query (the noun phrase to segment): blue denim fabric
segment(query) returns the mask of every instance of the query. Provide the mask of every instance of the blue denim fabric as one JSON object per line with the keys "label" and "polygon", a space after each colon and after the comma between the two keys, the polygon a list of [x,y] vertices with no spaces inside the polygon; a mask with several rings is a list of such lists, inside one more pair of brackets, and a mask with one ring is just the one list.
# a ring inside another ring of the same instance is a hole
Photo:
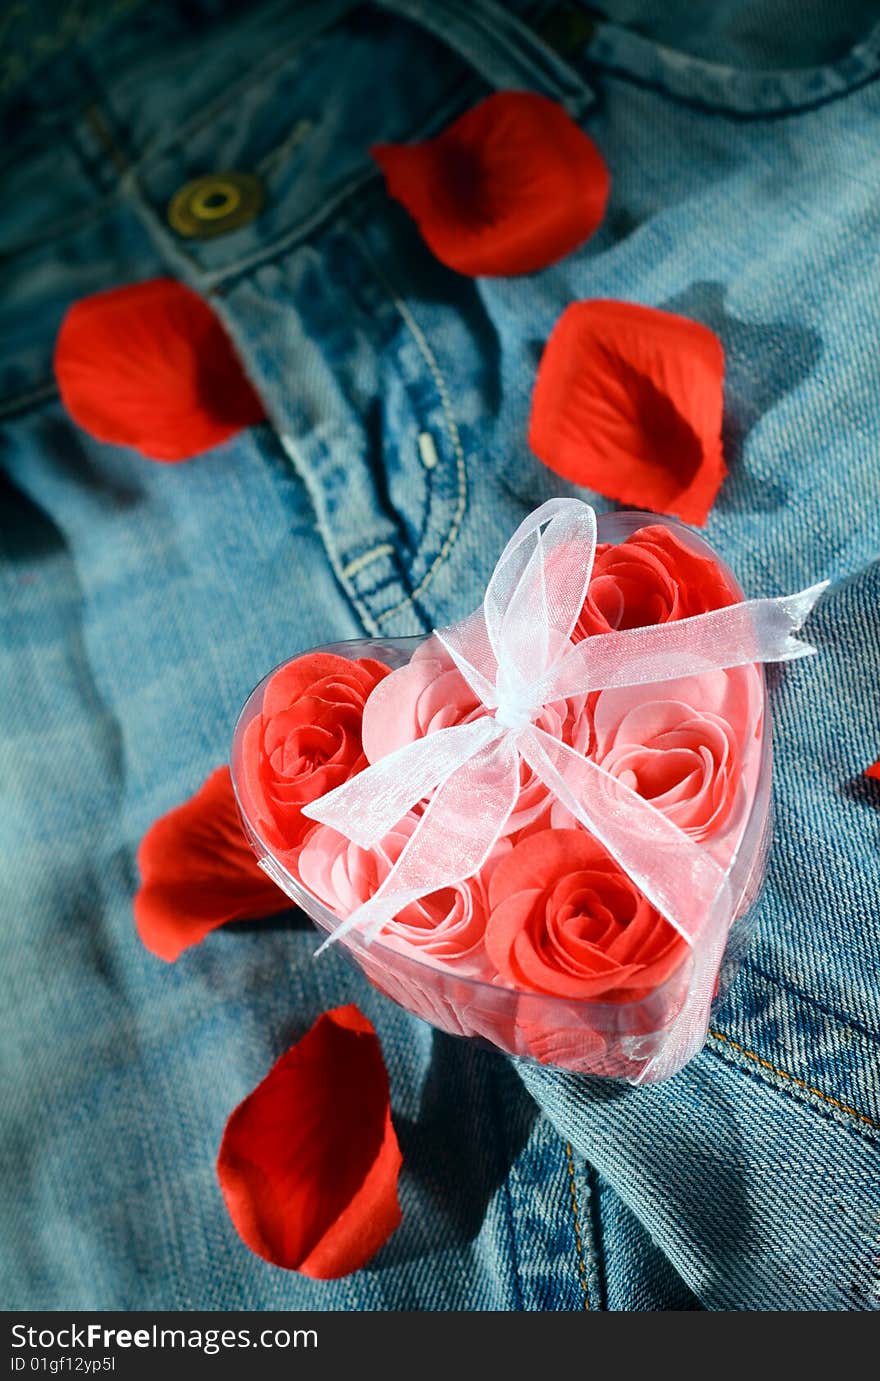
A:
{"label": "blue denim fabric", "polygon": [[[859,774],[880,752],[880,503],[877,480],[880,30],[870,30],[871,4],[831,7],[725,3],[700,27],[690,5],[618,4],[628,30],[603,22],[562,55],[540,37],[548,5],[457,0],[204,4],[83,6],[63,34],[44,5],[27,6],[12,26],[18,67],[6,59],[0,331],[1,469],[0,838],[3,1300],[7,1308],[870,1309],[880,1306],[878,791]],[[531,386],[542,343],[567,301],[613,296],[673,309],[709,324],[724,342],[727,479],[705,530],[754,596],[834,581],[810,625],[823,656],[774,676],[777,835],[756,940],[701,1056],[666,1085],[623,1089],[508,1060],[432,1031],[375,994],[337,953],[312,963],[314,937],[299,916],[226,928],[169,968],[142,951],[131,922],[135,848],[146,827],[227,757],[234,717],[251,687],[273,664],[317,642],[369,633],[414,634],[472,609],[507,536],[530,507],[567,488],[529,453],[525,437]],[[228,1224],[212,1162],[227,1114],[322,1009],[352,999],[374,1020],[385,1047],[402,1150],[404,1225],[366,1270],[336,1283],[310,1283],[251,1257]],[[402,209],[387,198],[367,146],[431,134],[494,87],[534,89],[561,101],[603,149],[614,179],[608,217],[594,239],[559,265],[520,280],[467,280],[434,261]],[[213,302],[264,400],[270,420],[185,466],[159,466],[78,431],[54,394],[53,339],[67,306],[93,291],[165,273],[187,282]],[[207,242],[179,240],[165,220],[167,200],[189,177],[234,167],[265,180],[267,208],[253,224]],[[796,70],[779,69],[791,33]]]}

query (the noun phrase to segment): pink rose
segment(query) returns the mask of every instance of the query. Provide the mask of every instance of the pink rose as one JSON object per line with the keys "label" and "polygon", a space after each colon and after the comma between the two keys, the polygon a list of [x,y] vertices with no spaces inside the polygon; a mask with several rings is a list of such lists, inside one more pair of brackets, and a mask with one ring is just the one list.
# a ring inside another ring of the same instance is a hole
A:
{"label": "pink rose", "polygon": [[[746,759],[757,769],[757,753],[747,751],[761,730],[761,688],[759,672],[751,665],[653,685],[603,690],[594,698],[594,760],[605,770],[655,806],[686,834],[699,842],[713,840],[724,831],[730,835],[744,817],[752,792],[754,772],[743,774]],[[551,823],[563,826],[572,822],[563,807],[554,806]]]}
{"label": "pink rose", "polygon": [[[495,867],[511,846],[501,840],[481,873],[459,884],[444,888],[408,905],[382,931],[382,943],[411,953],[414,949],[425,959],[454,963],[463,974],[491,976],[493,972],[485,956],[483,941],[488,913],[488,885]],[[372,850],[364,850],[327,826],[318,826],[308,837],[298,859],[298,870],[303,885],[336,915],[344,918],[374,895],[393,867],[418,823],[418,815],[412,811]]]}
{"label": "pink rose", "polygon": [[[371,694],[363,711],[362,740],[367,759],[372,764],[405,745],[445,727],[470,722],[487,712],[440,643],[431,637],[419,647],[408,664],[392,672]],[[585,753],[590,745],[590,722],[586,710],[586,697],[545,706],[535,723],[552,735]],[[546,786],[522,762],[519,799],[504,833],[513,834],[549,818],[551,802]]]}
{"label": "pink rose", "polygon": [[408,664],[393,671],[388,679],[389,687],[382,695],[371,695],[365,706],[362,727],[362,742],[367,759],[372,764],[410,742],[443,728],[472,721],[484,712],[476,695],[458,670],[443,646],[436,638],[430,637],[418,647]]}

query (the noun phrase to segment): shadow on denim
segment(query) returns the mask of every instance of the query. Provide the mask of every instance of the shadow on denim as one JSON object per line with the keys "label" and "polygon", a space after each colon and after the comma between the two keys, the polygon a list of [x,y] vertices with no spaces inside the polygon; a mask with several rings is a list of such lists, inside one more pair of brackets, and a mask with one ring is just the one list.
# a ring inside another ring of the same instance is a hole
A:
{"label": "shadow on denim", "polygon": [[661,304],[664,309],[701,322],[711,328],[721,340],[725,355],[724,412],[722,428],[723,451],[730,472],[716,502],[721,509],[737,508],[746,503],[751,511],[771,512],[783,507],[787,499],[785,484],[758,475],[745,462],[746,443],[754,427],[814,371],[822,352],[822,341],[817,331],[793,320],[771,320],[754,324],[741,320],[725,309],[725,286],[719,282],[704,279]]}
{"label": "shadow on denim", "polygon": [[[404,1222],[378,1265],[394,1266],[405,1260],[428,1256],[478,1237],[490,1201],[509,1176],[510,1169],[527,1142],[538,1111],[507,1059],[470,1043],[435,1030],[432,1040],[432,1053],[417,1119],[394,1117],[407,1175],[416,1181],[423,1212],[404,1218]],[[431,1240],[425,1240],[424,1223],[432,1223]]]}

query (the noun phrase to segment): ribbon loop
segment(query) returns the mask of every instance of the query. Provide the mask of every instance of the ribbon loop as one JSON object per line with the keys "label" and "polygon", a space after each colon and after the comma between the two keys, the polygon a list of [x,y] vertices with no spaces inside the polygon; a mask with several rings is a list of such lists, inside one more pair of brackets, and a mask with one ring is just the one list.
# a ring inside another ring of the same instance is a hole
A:
{"label": "ribbon loop", "polygon": [[444,875],[443,886],[453,886],[479,871],[495,846],[516,803],[519,790],[518,756],[514,739],[506,734],[482,747],[439,786],[397,862],[373,897],[338,926],[321,947],[321,951],[356,927],[369,943],[404,906],[437,889],[437,874]]}
{"label": "ribbon loop", "polygon": [[371,767],[303,808],[302,815],[336,829],[362,848],[372,848],[414,807],[461,765],[467,762],[503,731],[496,721],[483,717],[471,723],[447,727],[426,738],[418,739],[396,750]]}
{"label": "ribbon loop", "polygon": [[562,498],[548,501],[525,519],[505,547],[487,586],[482,607],[467,619],[435,633],[485,707],[496,708],[500,702],[531,707],[534,718],[545,702],[540,693],[546,678],[570,647],[570,639],[584,603],[592,569],[596,543],[596,520],[593,510],[578,499]]}

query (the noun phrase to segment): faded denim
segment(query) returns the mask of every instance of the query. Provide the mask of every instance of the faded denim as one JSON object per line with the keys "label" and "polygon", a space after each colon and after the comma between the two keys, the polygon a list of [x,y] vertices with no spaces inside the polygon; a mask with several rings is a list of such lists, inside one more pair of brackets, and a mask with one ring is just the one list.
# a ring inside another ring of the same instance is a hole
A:
{"label": "faded denim", "polygon": [[[880,753],[880,487],[877,476],[880,306],[880,34],[873,5],[719,4],[699,27],[692,6],[618,0],[620,24],[547,24],[548,5],[468,0],[122,4],[80,4],[65,33],[53,5],[27,5],[7,36],[2,187],[0,789],[2,1296],[6,1308],[651,1309],[870,1310],[880,1306],[878,1028],[880,791],[860,774]],[[823,655],[774,675],[776,839],[755,942],[701,1056],[666,1085],[620,1089],[508,1060],[433,1031],[380,998],[337,953],[312,963],[315,936],[297,915],[221,930],[170,968],[143,951],[133,931],[134,850],[146,827],[225,760],[238,707],[269,667],[314,643],[357,635],[416,633],[471,610],[509,533],[532,506],[567,488],[528,452],[529,395],[542,344],[565,304],[583,297],[618,297],[676,310],[711,325],[724,342],[727,479],[705,529],[754,597],[833,581],[809,628]],[[403,1155],[403,1227],[364,1272],[319,1284],[273,1269],[246,1252],[225,1215],[212,1167],[226,1115],[322,1009],[352,999],[373,1019],[384,1043]],[[519,280],[465,280],[435,262],[402,209],[387,198],[367,146],[431,134],[494,87],[534,89],[561,101],[601,147],[613,175],[608,217],[592,241],[559,265]],[[68,419],[52,385],[52,342],[66,307],[91,292],[165,273],[191,284],[222,314],[270,420],[185,466],[159,465],[89,438]],[[181,241],[165,221],[166,202],[189,177],[229,168],[258,173],[268,189],[266,209],[252,225],[210,241]]]}

